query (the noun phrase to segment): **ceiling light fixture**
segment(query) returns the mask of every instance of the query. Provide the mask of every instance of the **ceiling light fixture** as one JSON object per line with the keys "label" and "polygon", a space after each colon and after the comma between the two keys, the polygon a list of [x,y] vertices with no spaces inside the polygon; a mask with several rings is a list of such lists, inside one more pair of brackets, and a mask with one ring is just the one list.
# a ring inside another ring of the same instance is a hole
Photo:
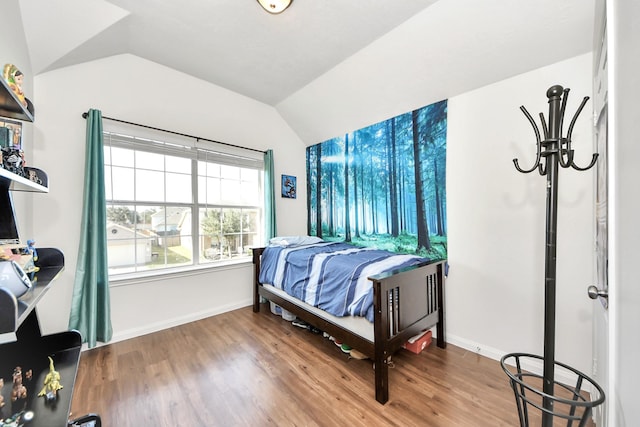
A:
{"label": "ceiling light fixture", "polygon": [[278,14],[282,12],[289,7],[293,0],[257,0],[264,9],[268,12],[272,14]]}

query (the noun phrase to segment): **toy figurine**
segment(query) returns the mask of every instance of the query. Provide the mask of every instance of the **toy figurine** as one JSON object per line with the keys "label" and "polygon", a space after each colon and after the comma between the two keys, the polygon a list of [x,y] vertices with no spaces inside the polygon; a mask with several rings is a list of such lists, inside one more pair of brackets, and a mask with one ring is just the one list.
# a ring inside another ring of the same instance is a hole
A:
{"label": "toy figurine", "polygon": [[51,357],[48,357],[50,363],[50,367],[49,372],[45,377],[44,382],[44,386],[38,395],[39,396],[44,396],[47,401],[51,401],[56,399],[58,390],[62,389],[63,387],[60,383],[61,378],[59,373],[55,369],[53,361]]}
{"label": "toy figurine", "polygon": [[37,184],[42,185],[43,183],[42,179],[38,176],[37,172],[33,169],[28,169],[27,174],[27,178],[31,181],[36,183]]}
{"label": "toy figurine", "polygon": [[19,416],[18,415],[14,415],[3,420],[0,420],[0,427],[20,427],[20,424],[18,424],[19,420]]}
{"label": "toy figurine", "polygon": [[12,377],[13,379],[13,387],[11,397],[12,402],[16,402],[19,399],[26,399],[27,395],[27,388],[23,385],[22,368],[19,366],[15,366]]}
{"label": "toy figurine", "polygon": [[15,65],[11,64],[5,64],[3,71],[3,77],[9,87],[14,93],[20,102],[24,107],[28,107],[28,104],[22,89],[22,85],[24,77],[22,73]]}
{"label": "toy figurine", "polygon": [[34,285],[35,284],[36,274],[40,269],[39,267],[34,264],[38,261],[38,255],[37,251],[35,247],[35,240],[29,239],[27,242],[27,246],[20,249],[19,252],[23,257],[21,261],[21,266],[23,270],[28,276]]}
{"label": "toy figurine", "polygon": [[38,256],[37,251],[35,247],[35,240],[31,239],[27,240],[27,246],[25,249],[25,254],[29,254],[33,256],[33,260],[34,262],[38,261]]}
{"label": "toy figurine", "polygon": [[33,420],[34,416],[35,415],[33,411],[22,411],[15,414],[5,419],[4,420],[0,419],[0,427],[21,427]]}
{"label": "toy figurine", "polygon": [[25,176],[24,169],[24,157],[23,153],[19,150],[11,149],[2,149],[3,153],[3,167],[11,172],[23,177]]}

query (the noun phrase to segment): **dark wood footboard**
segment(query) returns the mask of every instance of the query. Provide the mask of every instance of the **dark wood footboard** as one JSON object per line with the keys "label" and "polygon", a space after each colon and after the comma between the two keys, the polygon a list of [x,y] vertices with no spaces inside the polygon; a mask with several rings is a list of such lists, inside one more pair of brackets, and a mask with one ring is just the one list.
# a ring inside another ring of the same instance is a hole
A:
{"label": "dark wood footboard", "polygon": [[259,282],[260,260],[264,248],[253,248],[254,276],[254,297],[253,312],[260,312],[260,298],[263,297],[295,315],[299,318],[357,349],[373,360],[375,365],[375,396],[377,401],[383,404],[389,400],[388,382],[389,362],[390,358],[409,338],[435,326],[437,334],[437,345],[442,348],[446,348],[445,331],[444,298],[444,271],[445,261],[435,261],[370,277],[373,283],[375,308],[374,317],[374,343],[334,323],[320,317],[270,291],[269,287],[265,287]]}
{"label": "dark wood footboard", "polygon": [[410,338],[436,325],[438,347],[446,348],[444,323],[444,261],[435,261],[370,277],[373,283],[375,311],[374,327],[376,400],[382,403],[388,402],[388,362],[391,355],[400,348]]}

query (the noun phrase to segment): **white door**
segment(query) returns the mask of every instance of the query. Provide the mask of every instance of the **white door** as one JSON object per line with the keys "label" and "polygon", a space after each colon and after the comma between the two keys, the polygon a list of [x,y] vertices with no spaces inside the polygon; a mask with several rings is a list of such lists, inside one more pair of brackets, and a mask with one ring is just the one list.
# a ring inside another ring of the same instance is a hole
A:
{"label": "white door", "polygon": [[[608,262],[609,258],[608,241],[608,224],[609,220],[608,203],[608,173],[610,169],[608,144],[609,140],[608,125],[608,54],[605,0],[601,0],[596,3],[594,34],[593,106],[594,110],[594,132],[595,148],[599,156],[596,167],[596,225],[595,229],[596,243],[596,277],[589,296],[596,299],[593,310],[593,364],[592,371],[593,379],[605,390],[605,397],[609,397],[609,363],[610,357],[609,328],[608,295],[609,291],[608,280]],[[607,414],[608,401],[594,409],[594,418],[598,427],[607,426]]]}
{"label": "white door", "polygon": [[[606,391],[605,413],[597,414],[598,427],[630,427],[640,425],[640,392],[638,388],[640,381],[640,280],[638,274],[640,259],[640,34],[640,1],[616,0],[597,0],[596,5],[596,30],[601,17],[605,16],[606,52],[605,71],[594,72],[594,82],[605,80],[606,95],[600,109],[596,109],[600,125],[595,132],[601,137],[605,132],[608,147],[606,164],[607,190],[607,262],[604,266],[606,273],[603,290],[608,292],[608,309],[598,302],[594,308],[594,378]],[[594,48],[594,60],[597,56],[598,33],[596,33]]]}

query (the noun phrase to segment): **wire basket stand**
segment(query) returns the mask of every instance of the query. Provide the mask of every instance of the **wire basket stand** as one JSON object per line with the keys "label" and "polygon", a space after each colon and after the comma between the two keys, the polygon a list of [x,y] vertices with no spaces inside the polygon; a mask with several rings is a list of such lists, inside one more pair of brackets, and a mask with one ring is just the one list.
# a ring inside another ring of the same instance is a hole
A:
{"label": "wire basket stand", "polygon": [[[514,392],[521,427],[530,427],[533,419],[539,411],[542,419],[549,417],[560,422],[553,422],[553,426],[584,427],[592,415],[592,409],[604,402],[605,398],[604,392],[598,384],[581,372],[556,360],[555,365],[556,369],[563,372],[565,378],[570,378],[573,385],[564,384],[554,379],[555,390],[553,395],[546,394],[541,390],[544,380],[542,375],[528,372],[522,368],[523,363],[528,364],[538,362],[544,358],[540,356],[524,353],[512,353],[504,356],[501,360],[501,366],[509,377],[511,386]],[[598,397],[594,400],[582,390],[584,388],[590,389],[592,394]]]}

